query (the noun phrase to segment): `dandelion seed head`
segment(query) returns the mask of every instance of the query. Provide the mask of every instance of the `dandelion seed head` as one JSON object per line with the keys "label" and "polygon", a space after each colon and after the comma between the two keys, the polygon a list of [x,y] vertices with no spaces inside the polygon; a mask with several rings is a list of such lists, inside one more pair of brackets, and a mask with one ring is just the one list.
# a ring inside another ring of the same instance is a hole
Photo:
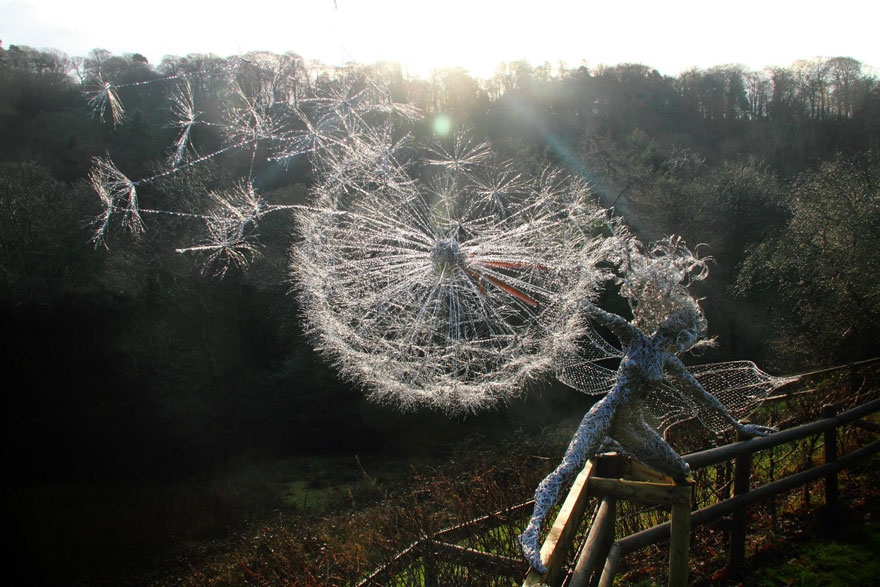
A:
{"label": "dandelion seed head", "polygon": [[[295,248],[291,266],[296,276],[303,312],[317,347],[334,362],[342,374],[364,386],[372,399],[406,408],[431,407],[454,413],[478,410],[521,394],[527,381],[552,373],[555,359],[575,345],[587,327],[577,313],[579,300],[593,297],[605,275],[599,255],[601,237],[584,230],[605,214],[574,181],[571,194],[564,189],[541,199],[538,181],[523,179],[518,189],[491,197],[472,178],[492,173],[488,151],[470,161],[465,174],[461,165],[396,164],[395,177],[375,173],[375,154],[391,147],[389,134],[372,134],[361,156],[349,154],[348,184],[328,177],[316,187],[314,207],[297,219],[302,242]],[[555,218],[561,205],[581,222],[562,222]],[[503,200],[507,213],[499,213],[496,199]]]}
{"label": "dandelion seed head", "polygon": [[[390,94],[359,73],[305,80],[296,63],[258,55],[237,61],[224,75],[230,87],[219,95],[224,107],[198,112],[188,78],[178,78],[171,107],[180,133],[169,158],[169,169],[135,182],[128,179],[106,158],[95,159],[90,179],[105,211],[97,220],[96,240],[103,238],[115,218],[130,230],[142,230],[136,186],[155,182],[236,150],[249,150],[253,161],[264,152],[274,161],[306,156],[316,177],[309,207],[294,217],[299,239],[290,259],[307,328],[319,350],[334,362],[341,374],[364,387],[372,399],[406,408],[429,407],[452,413],[475,411],[521,395],[530,381],[553,375],[558,362],[586,344],[598,349],[588,357],[608,354],[579,312],[581,301],[593,298],[626,256],[620,252],[623,231],[608,211],[598,208],[585,182],[550,167],[533,176],[513,162],[500,158],[487,142],[438,118],[434,139],[421,145],[407,131],[406,124],[422,115],[413,107],[393,102]],[[198,256],[204,273],[222,277],[231,269],[245,269],[261,254],[257,226],[266,214],[291,207],[265,203],[248,178],[230,189],[210,191],[207,211],[148,211],[197,220],[205,226],[200,240],[176,250]],[[228,143],[216,151],[185,160],[194,125],[208,125],[226,133]],[[108,85],[97,100],[110,100]]]}

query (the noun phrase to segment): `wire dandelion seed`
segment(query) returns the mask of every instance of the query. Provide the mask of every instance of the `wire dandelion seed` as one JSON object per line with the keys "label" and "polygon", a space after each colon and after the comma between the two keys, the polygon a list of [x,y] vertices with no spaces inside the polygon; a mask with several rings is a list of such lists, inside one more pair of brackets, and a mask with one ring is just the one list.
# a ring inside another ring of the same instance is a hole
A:
{"label": "wire dandelion seed", "polygon": [[271,141],[277,139],[282,129],[282,123],[279,119],[279,113],[283,111],[285,105],[275,102],[271,92],[262,90],[253,95],[248,94],[240,86],[236,86],[234,93],[237,99],[229,108],[227,112],[227,120],[223,126],[228,136],[229,144],[254,144],[260,141]]}
{"label": "wire dandelion seed", "polygon": [[109,157],[95,157],[93,161],[93,167],[88,176],[91,186],[98,195],[103,207],[103,211],[94,221],[96,228],[92,238],[96,244],[103,241],[109,228],[112,218],[118,214],[122,214],[122,223],[129,231],[137,233],[145,230],[139,207],[136,184],[123,174],[116,166]]}
{"label": "wire dandelion seed", "polygon": [[[295,106],[292,111],[292,117],[300,123],[292,128],[285,129],[280,132],[278,144],[270,160],[286,162],[303,155],[310,155],[321,161],[323,154],[331,150],[340,143],[340,133],[334,115],[318,111],[311,115],[301,110]],[[317,117],[314,121],[311,116]]]}
{"label": "wire dandelion seed", "polygon": [[169,160],[169,165],[173,168],[178,166],[184,158],[187,148],[190,144],[191,135],[193,128],[198,122],[200,114],[195,108],[191,87],[188,80],[183,79],[171,97],[172,105],[171,109],[175,117],[174,125],[180,132],[174,144]]}
{"label": "wire dandelion seed", "polygon": [[424,164],[447,169],[458,174],[465,174],[475,169],[482,169],[485,162],[492,155],[491,148],[488,142],[476,140],[468,131],[458,131],[453,135],[452,140],[434,140],[429,143],[427,152],[424,158]]}
{"label": "wire dandelion seed", "polygon": [[150,85],[156,83],[165,83],[180,78],[176,74],[164,77],[132,82],[116,84],[104,78],[100,71],[89,74],[90,85],[94,88],[83,92],[93,117],[97,118],[103,122],[108,114],[114,128],[125,121],[125,109],[122,101],[119,96],[119,90],[123,89]]}
{"label": "wire dandelion seed", "polygon": [[259,218],[279,207],[268,205],[256,192],[251,184],[246,183],[224,192],[213,192],[208,195],[215,205],[210,213],[204,216],[206,231],[205,241],[197,245],[175,249],[181,253],[196,253],[204,256],[202,274],[210,274],[222,278],[231,266],[244,270],[260,255],[260,247],[256,231]]}
{"label": "wire dandelion seed", "polygon": [[121,101],[118,95],[116,86],[105,80],[98,75],[96,81],[97,89],[87,91],[85,93],[89,107],[93,116],[103,121],[108,112],[111,121],[115,127],[123,122],[124,118],[124,109]]}

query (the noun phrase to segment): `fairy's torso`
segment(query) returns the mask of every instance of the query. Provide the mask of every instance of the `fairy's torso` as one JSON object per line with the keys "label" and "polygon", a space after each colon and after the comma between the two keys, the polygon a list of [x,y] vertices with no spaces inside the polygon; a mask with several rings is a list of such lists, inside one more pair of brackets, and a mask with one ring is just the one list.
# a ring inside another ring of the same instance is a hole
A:
{"label": "fairy's torso", "polygon": [[657,336],[649,337],[637,333],[629,342],[626,353],[621,362],[618,371],[618,387],[627,387],[630,398],[644,398],[653,387],[662,383],[665,357],[668,353],[662,348],[662,342]]}

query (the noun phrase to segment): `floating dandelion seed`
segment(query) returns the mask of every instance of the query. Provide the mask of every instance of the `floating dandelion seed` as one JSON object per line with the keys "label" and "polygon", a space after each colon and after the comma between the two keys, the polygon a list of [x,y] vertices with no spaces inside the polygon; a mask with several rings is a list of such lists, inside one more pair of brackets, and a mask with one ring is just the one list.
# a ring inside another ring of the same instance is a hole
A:
{"label": "floating dandelion seed", "polygon": [[97,117],[103,121],[109,109],[110,118],[114,126],[120,124],[124,119],[124,109],[118,95],[114,85],[98,76],[97,81],[98,88],[85,93],[93,116]]}
{"label": "floating dandelion seed", "polygon": [[195,110],[191,88],[189,82],[184,78],[172,96],[172,111],[176,117],[175,126],[179,128],[180,132],[174,146],[169,162],[171,167],[177,167],[183,159],[190,140],[192,130],[200,114]]}
{"label": "floating dandelion seed", "polygon": [[428,147],[428,152],[424,159],[424,164],[445,168],[459,174],[464,174],[473,169],[479,168],[492,155],[489,143],[476,140],[468,131],[459,131],[446,138],[441,138],[430,143]]}
{"label": "floating dandelion seed", "polygon": [[343,136],[337,124],[338,120],[335,114],[331,114],[317,110],[314,114],[318,119],[312,120],[309,115],[298,107],[294,107],[291,112],[292,120],[299,123],[290,128],[281,129],[278,134],[278,143],[270,160],[276,160],[286,162],[302,155],[311,155],[317,160],[321,160],[323,155],[339,145]]}
{"label": "floating dandelion seed", "polygon": [[260,253],[260,248],[252,231],[254,225],[247,223],[243,223],[236,219],[219,213],[206,218],[207,239],[203,244],[177,249],[180,253],[195,253],[202,254],[204,258],[202,273],[222,278],[232,266],[244,271]]}
{"label": "floating dandelion seed", "polygon": [[142,86],[178,79],[179,75],[174,75],[142,81],[119,84],[115,84],[104,79],[100,73],[94,73],[91,77],[94,81],[95,89],[83,92],[87,99],[92,115],[103,121],[108,110],[114,127],[122,123],[125,117],[123,105],[118,95],[118,89]]}
{"label": "floating dandelion seed", "polygon": [[95,221],[97,227],[92,239],[96,243],[102,242],[106,236],[112,218],[119,212],[122,216],[122,226],[133,232],[140,232],[145,228],[140,213],[136,184],[119,171],[115,165],[109,158],[95,157],[93,161],[93,167],[88,176],[90,183],[102,202],[104,209],[102,213]]}
{"label": "floating dandelion seed", "polygon": [[260,140],[270,141],[278,138],[284,124],[278,119],[278,114],[284,107],[275,102],[267,92],[261,92],[253,96],[248,96],[240,86],[236,86],[235,93],[237,100],[228,110],[224,128],[231,144],[255,144]]}
{"label": "floating dandelion seed", "polygon": [[209,198],[214,204],[213,209],[207,214],[199,217],[204,220],[206,228],[206,238],[201,244],[175,249],[180,253],[196,253],[204,257],[202,273],[222,278],[232,266],[243,271],[260,255],[261,246],[258,241],[256,230],[259,222],[264,216],[277,211],[298,208],[298,206],[273,204],[266,203],[250,183],[243,183],[230,190],[209,193]]}
{"label": "floating dandelion seed", "polygon": [[516,166],[512,161],[492,162],[487,167],[486,174],[473,178],[473,188],[478,197],[492,203],[498,214],[504,216],[510,212],[505,208],[509,194],[520,193],[525,186],[526,181],[522,174],[516,171]]}

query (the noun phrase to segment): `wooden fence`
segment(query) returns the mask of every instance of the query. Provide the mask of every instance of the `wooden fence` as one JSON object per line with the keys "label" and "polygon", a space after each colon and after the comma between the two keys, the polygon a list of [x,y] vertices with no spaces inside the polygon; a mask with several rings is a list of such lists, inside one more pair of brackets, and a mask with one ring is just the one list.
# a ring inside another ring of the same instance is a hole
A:
{"label": "wooden fence", "polygon": [[[566,583],[566,587],[583,587],[587,585],[611,586],[622,556],[671,538],[669,586],[687,585],[687,556],[676,555],[687,548],[684,544],[691,529],[732,515],[728,567],[734,569],[742,567],[745,562],[748,510],[750,505],[815,481],[824,480],[825,501],[831,520],[837,507],[838,488],[837,477],[839,472],[880,452],[880,439],[843,455],[837,455],[837,435],[839,427],[852,424],[877,432],[876,424],[861,421],[867,416],[880,411],[880,398],[837,415],[833,406],[826,406],[823,419],[764,437],[751,439],[687,455],[685,459],[694,470],[733,460],[733,496],[710,506],[690,512],[688,522],[681,522],[679,527],[688,529],[676,532],[676,509],[672,510],[672,520],[612,541],[607,547],[607,553],[603,553],[601,546],[613,531],[614,503],[621,495],[614,492],[603,498],[571,576]],[[824,463],[756,487],[750,487],[753,454],[809,437],[821,434],[824,438]],[[562,582],[557,576],[541,577],[531,570],[523,586],[558,585]],[[561,542],[546,554],[551,561],[565,560],[572,544]],[[565,518],[562,510],[554,525],[578,525],[582,522],[573,516]],[[602,495],[606,490],[596,483],[596,495]],[[645,495],[632,495],[638,501],[649,501]],[[588,493],[594,485],[587,483]]]}
{"label": "wooden fence", "polygon": [[[864,419],[880,410],[879,398],[838,414],[833,406],[824,406],[823,419],[778,432],[766,437],[754,438],[690,454],[684,457],[694,471],[732,462],[732,495],[706,507],[694,509],[692,485],[677,485],[670,479],[626,457],[607,456],[589,461],[573,484],[552,525],[542,549],[542,557],[549,571],[543,576],[527,568],[519,557],[482,551],[460,545],[464,537],[512,525],[521,528],[534,503],[530,502],[422,538],[359,583],[359,587],[402,584],[394,579],[398,569],[420,563],[419,583],[429,587],[443,582],[434,576],[439,564],[456,565],[469,569],[476,569],[505,581],[493,584],[558,587],[611,586],[623,557],[646,547],[669,540],[670,562],[668,584],[674,586],[687,585],[690,534],[693,528],[729,517],[728,533],[729,537],[728,569],[741,568],[745,565],[748,510],[755,503],[823,479],[826,510],[832,514],[838,506],[837,473],[880,452],[880,439],[863,445],[846,454],[838,454],[838,431],[845,426],[855,426],[880,434],[880,426]],[[758,453],[812,437],[823,439],[823,459],[808,468],[757,486],[751,484],[753,459]],[[671,520],[619,538],[614,537],[617,503],[627,500],[657,505],[671,512]],[[584,534],[583,528],[590,500],[599,500],[584,541],[575,549],[576,538]]]}

